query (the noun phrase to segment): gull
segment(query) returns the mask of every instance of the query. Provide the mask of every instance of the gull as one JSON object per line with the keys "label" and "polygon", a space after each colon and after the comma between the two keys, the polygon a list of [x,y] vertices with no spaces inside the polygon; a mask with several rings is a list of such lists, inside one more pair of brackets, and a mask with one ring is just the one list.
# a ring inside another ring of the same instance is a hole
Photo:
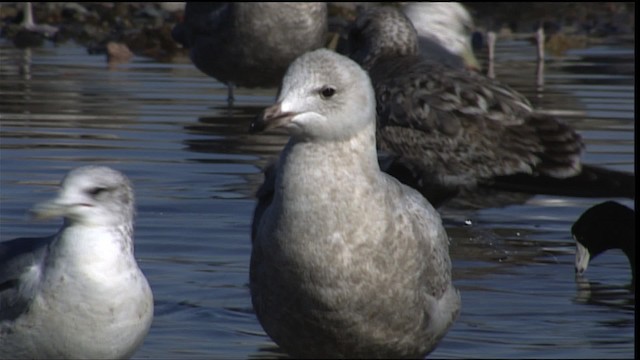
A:
{"label": "gull", "polygon": [[263,131],[275,128],[284,129],[291,137],[259,192],[253,220],[250,286],[253,307],[264,330],[283,350],[296,357],[325,358],[378,358],[423,357],[434,349],[456,319],[460,309],[460,296],[452,283],[448,238],[438,213],[421,194],[380,170],[375,143],[375,98],[369,77],[354,61],[328,50],[320,49],[301,56],[291,64],[284,78],[277,103],[266,109],[252,125],[251,131]]}
{"label": "gull", "polygon": [[20,238],[0,243],[0,358],[129,358],[142,343],[150,327],[153,316],[153,297],[149,284],[134,259],[133,237],[134,197],[130,182],[122,173],[105,166],[82,166],[72,170],[64,177],[57,198],[36,205],[32,211],[37,218],[64,217],[64,225],[55,235],[39,238]]}
{"label": "gull", "polygon": [[499,82],[472,71],[457,69],[423,57],[418,53],[418,37],[415,29],[407,17],[394,7],[384,6],[371,8],[359,15],[349,34],[349,56],[360,64],[369,73],[376,94],[377,106],[377,145],[380,151],[391,154],[409,174],[407,182],[413,182],[435,206],[460,192],[473,191],[479,186],[519,192],[591,197],[610,196],[635,197],[635,176],[630,174],[583,164],[580,159],[584,148],[581,136],[571,127],[553,116],[536,112],[524,96]]}
{"label": "gull", "polygon": [[328,25],[327,4],[318,2],[280,3],[261,2],[215,3],[187,2],[185,9],[184,21],[174,27],[172,34],[174,39],[190,50],[190,57],[195,66],[201,71],[227,85],[229,105],[234,101],[233,86],[254,87],[277,87],[289,64],[298,56],[305,52],[324,46]]}

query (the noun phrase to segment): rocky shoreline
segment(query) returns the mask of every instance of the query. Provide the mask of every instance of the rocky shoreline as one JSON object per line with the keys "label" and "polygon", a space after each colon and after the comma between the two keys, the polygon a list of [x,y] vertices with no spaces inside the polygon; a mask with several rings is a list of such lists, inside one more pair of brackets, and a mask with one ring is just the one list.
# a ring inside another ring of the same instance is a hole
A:
{"label": "rocky shoreline", "polygon": [[[176,23],[182,21],[184,10],[184,2],[154,2],[128,3],[110,2],[64,3],[38,2],[32,3],[34,24],[45,24],[57,30],[52,33],[33,33],[25,29],[23,25],[25,2],[0,4],[0,36],[11,40],[17,47],[40,46],[46,41],[57,43],[73,41],[85,47],[90,54],[107,54],[110,61],[126,61],[134,54],[165,62],[184,56],[187,51],[171,38],[171,31]],[[531,33],[542,23],[547,34],[573,34],[582,38],[623,37],[633,42],[635,38],[635,3],[604,2],[596,3],[464,3],[475,19],[477,30],[482,31],[494,30],[503,38],[518,33]],[[330,3],[330,31],[340,32],[353,17],[358,6],[366,6],[373,3]]]}
{"label": "rocky shoreline", "polygon": [[90,54],[106,54],[108,43],[125,44],[134,54],[150,57],[160,61],[170,61],[174,56],[183,54],[185,50],[171,38],[171,31],[174,25],[182,19],[184,3],[103,3],[33,3],[33,19],[36,24],[48,24],[58,29],[52,34],[29,34],[21,25],[24,18],[24,3],[4,4],[0,7],[0,20],[2,24],[1,36],[12,40],[17,47],[38,46],[47,41],[62,43],[73,41],[87,48]]}

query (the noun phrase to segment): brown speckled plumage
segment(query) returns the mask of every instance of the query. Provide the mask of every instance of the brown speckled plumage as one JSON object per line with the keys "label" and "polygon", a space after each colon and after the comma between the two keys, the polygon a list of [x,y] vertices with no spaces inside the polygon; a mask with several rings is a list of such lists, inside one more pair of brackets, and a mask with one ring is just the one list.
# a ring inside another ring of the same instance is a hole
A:
{"label": "brown speckled plumage", "polygon": [[400,11],[392,7],[373,7],[359,16],[349,36],[349,46],[352,58],[359,62],[369,73],[376,93],[378,121],[377,130],[378,147],[419,170],[422,182],[449,189],[474,187],[479,184],[491,184],[493,177],[519,174],[540,175],[558,178],[566,178],[579,174],[581,170],[580,156],[584,146],[578,133],[555,117],[535,113],[527,99],[509,87],[475,72],[453,68],[422,58],[417,52],[417,35],[410,22]]}

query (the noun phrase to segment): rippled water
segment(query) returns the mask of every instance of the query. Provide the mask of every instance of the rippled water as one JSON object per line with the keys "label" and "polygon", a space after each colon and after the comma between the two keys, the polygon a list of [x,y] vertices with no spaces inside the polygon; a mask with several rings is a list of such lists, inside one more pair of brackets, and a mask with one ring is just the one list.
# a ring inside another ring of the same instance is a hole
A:
{"label": "rippled water", "polygon": [[[21,51],[0,41],[0,225],[2,241],[21,236],[53,234],[61,222],[34,223],[25,214],[33,204],[53,196],[56,184],[70,168],[88,164],[104,164],[121,170],[133,180],[137,196],[136,255],[155,293],[156,312],[150,334],[134,358],[261,358],[279,355],[277,348],[264,333],[252,312],[247,284],[250,248],[249,231],[254,201],[252,195],[262,178],[260,169],[277,154],[287,138],[279,134],[247,135],[247,128],[253,116],[274,100],[275,90],[237,89],[234,109],[226,108],[226,88],[195,69],[187,60],[173,64],[160,64],[144,58],[110,69],[102,56],[91,56],[81,47],[70,44]],[[577,283],[573,271],[574,247],[569,228],[584,210],[603,199],[585,199],[555,196],[533,196],[522,204],[477,210],[440,209],[451,238],[455,285],[460,289],[463,301],[462,314],[431,357],[630,358],[634,356],[635,296],[624,287],[631,279],[628,263],[622,252],[612,251],[594,260],[585,278]],[[563,110],[562,117],[578,129],[587,143],[585,162],[619,170],[634,172],[634,106],[635,62],[633,45],[605,44],[574,51],[546,63],[544,88],[535,88],[535,49],[524,41],[499,42],[496,76],[533,99],[537,106],[550,111]],[[617,199],[632,207],[632,200]]]}

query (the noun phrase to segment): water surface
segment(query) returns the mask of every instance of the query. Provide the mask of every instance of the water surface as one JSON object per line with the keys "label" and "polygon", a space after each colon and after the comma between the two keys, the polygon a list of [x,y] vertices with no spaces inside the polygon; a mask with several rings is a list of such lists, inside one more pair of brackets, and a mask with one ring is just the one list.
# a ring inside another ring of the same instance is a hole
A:
{"label": "water surface", "polygon": [[[54,195],[55,186],[69,169],[86,164],[103,164],[125,172],[134,182],[138,207],[136,226],[136,256],[154,291],[156,310],[151,332],[134,358],[266,358],[280,354],[261,328],[252,311],[247,283],[250,248],[250,225],[254,203],[253,193],[262,180],[261,170],[279,151],[287,138],[278,134],[248,135],[247,130],[252,117],[274,101],[275,90],[237,89],[234,109],[226,108],[226,87],[202,74],[186,60],[168,65],[137,57],[130,63],[109,69],[103,56],[92,56],[73,43],[21,51],[0,41],[0,239],[52,234],[62,221],[34,222],[25,215],[31,206]],[[462,291],[462,314],[431,357],[442,358],[630,358],[634,356],[635,296],[626,289],[631,277],[626,258],[620,251],[613,251],[596,259],[580,282],[573,277],[574,244],[568,229],[584,210],[603,200],[539,195],[505,207],[470,210],[449,207],[440,209],[450,236],[455,285]],[[581,133],[587,146],[584,162],[624,171],[634,172],[634,45],[605,44],[569,51],[565,57],[550,59],[545,65],[545,86],[535,86],[535,49],[525,41],[499,42],[496,67],[497,77],[530,97],[537,107],[558,113]],[[632,207],[632,200],[615,199]]]}

